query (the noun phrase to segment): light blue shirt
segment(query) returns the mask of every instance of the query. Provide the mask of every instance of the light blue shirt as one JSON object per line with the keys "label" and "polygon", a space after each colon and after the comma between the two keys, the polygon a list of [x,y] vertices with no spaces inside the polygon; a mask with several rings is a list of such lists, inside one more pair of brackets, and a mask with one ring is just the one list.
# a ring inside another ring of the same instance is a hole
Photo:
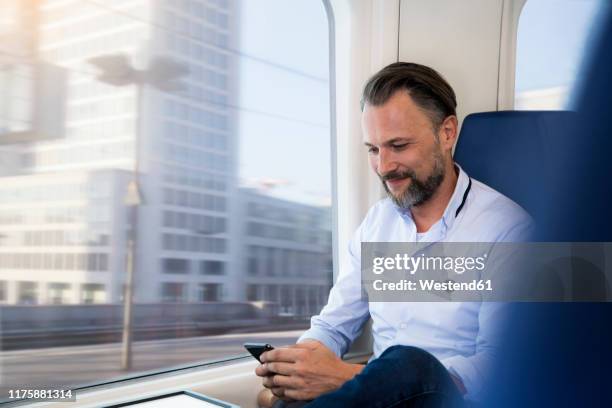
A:
{"label": "light blue shirt", "polygon": [[477,400],[482,388],[483,379],[488,375],[487,370],[498,348],[499,337],[497,333],[502,312],[501,303],[486,302],[369,302],[361,297],[361,242],[474,242],[525,241],[532,229],[532,219],[519,205],[486,185],[473,179],[457,166],[459,173],[455,189],[442,217],[426,233],[418,234],[410,212],[399,208],[388,198],[381,200],[371,208],[351,240],[346,257],[341,264],[338,278],[330,293],[328,302],[319,315],[312,317],[311,326],[298,340],[315,339],[322,342],[339,356],[343,355],[361,331],[368,318],[372,317],[373,358],[379,357],[384,350],[394,345],[408,345],[422,348],[437,357],[450,372],[460,377],[467,391],[466,399]]}

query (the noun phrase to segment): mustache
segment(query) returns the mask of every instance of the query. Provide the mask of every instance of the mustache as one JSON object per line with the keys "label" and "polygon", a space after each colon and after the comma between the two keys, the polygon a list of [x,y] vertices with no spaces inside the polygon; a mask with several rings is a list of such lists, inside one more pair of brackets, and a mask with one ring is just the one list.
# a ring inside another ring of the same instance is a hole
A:
{"label": "mustache", "polygon": [[380,179],[384,182],[389,180],[398,179],[402,179],[407,178],[416,179],[416,174],[411,170],[406,170],[402,171],[392,171],[387,173],[383,175],[379,174]]}

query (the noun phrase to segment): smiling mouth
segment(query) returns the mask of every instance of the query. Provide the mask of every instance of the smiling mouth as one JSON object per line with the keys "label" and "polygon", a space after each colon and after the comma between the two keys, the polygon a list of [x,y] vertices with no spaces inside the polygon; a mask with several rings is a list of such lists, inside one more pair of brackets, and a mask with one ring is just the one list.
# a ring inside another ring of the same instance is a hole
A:
{"label": "smiling mouth", "polygon": [[391,188],[393,187],[397,187],[401,185],[407,180],[410,178],[408,177],[404,177],[402,178],[398,178],[390,179],[386,180],[386,184]]}

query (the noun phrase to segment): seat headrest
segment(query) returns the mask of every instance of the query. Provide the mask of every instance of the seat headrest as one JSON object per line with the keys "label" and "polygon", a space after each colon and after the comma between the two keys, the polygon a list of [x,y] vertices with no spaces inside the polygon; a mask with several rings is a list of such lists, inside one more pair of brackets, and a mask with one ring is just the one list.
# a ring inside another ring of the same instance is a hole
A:
{"label": "seat headrest", "polygon": [[455,151],[454,158],[471,177],[484,183],[505,195],[520,205],[535,218],[543,211],[546,204],[542,197],[546,192],[550,183],[563,160],[568,159],[569,154],[564,147],[566,143],[560,139],[561,130],[570,124],[575,113],[567,111],[501,111],[471,114],[465,118]]}

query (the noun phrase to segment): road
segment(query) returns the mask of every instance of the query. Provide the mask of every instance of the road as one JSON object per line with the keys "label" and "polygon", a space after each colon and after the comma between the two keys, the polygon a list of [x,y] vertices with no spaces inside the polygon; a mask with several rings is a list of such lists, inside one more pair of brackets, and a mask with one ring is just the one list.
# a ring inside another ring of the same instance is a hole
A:
{"label": "road", "polygon": [[60,387],[67,388],[106,381],[141,373],[185,365],[208,362],[234,356],[247,354],[241,345],[245,342],[263,342],[279,346],[293,343],[304,330],[231,334],[202,337],[163,340],[141,341],[133,343],[133,370],[126,372],[120,369],[121,355],[121,343],[116,343],[88,346],[77,346],[30,350],[8,351],[0,352],[0,400],[7,399],[8,389],[23,388],[34,389],[39,388]]}

